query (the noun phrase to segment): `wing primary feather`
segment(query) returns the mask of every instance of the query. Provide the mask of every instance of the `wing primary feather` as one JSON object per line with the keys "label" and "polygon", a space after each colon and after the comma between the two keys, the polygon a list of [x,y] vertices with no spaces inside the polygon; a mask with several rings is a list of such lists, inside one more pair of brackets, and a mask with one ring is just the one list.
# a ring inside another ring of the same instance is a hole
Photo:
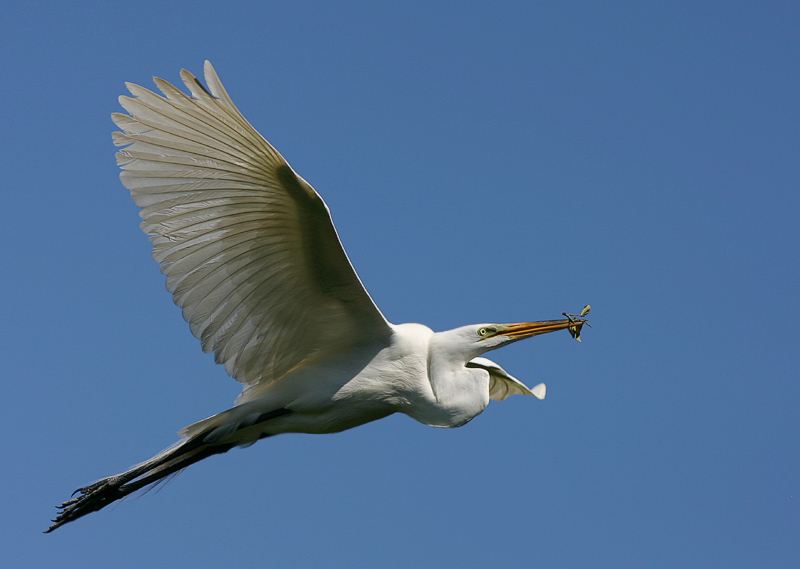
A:
{"label": "wing primary feather", "polygon": [[189,95],[161,78],[153,79],[161,94],[135,85],[127,85],[131,95],[119,99],[128,114],[116,113],[111,116],[120,131],[113,134],[122,181],[141,210],[142,230],[150,236],[154,258],[161,266],[168,288],[205,352],[211,350],[230,375],[250,387],[271,382],[317,358],[324,358],[365,342],[389,339],[391,328],[362,285],[341,244],[324,201],[308,183],[295,173],[277,150],[259,134],[237,109],[209,62],[204,65],[207,88],[189,71],[180,72]]}

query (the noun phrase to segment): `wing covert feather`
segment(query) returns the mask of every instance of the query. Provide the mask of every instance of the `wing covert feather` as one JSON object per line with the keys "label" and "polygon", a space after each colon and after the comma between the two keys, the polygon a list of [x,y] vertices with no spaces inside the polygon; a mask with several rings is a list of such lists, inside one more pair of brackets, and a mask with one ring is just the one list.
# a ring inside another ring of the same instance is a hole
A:
{"label": "wing covert feather", "polygon": [[142,230],[151,238],[153,256],[166,276],[166,285],[205,352],[212,352],[230,375],[246,385],[271,382],[297,368],[363,342],[388,339],[391,328],[362,285],[338,239],[328,208],[320,196],[242,116],[224,89],[209,61],[205,63],[205,76],[210,92],[187,70],[180,74],[192,97],[160,78],[154,81],[164,96],[128,83],[132,97],[119,97],[126,114],[115,113],[111,116],[121,131],[114,134],[121,180],[141,210]]}

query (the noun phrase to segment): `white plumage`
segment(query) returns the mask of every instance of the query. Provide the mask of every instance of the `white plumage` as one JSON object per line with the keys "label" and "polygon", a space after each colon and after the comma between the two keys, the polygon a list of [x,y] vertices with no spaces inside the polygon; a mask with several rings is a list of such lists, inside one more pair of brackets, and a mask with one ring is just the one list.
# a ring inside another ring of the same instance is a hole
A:
{"label": "white plumage", "polygon": [[80,489],[80,496],[65,502],[50,531],[212,455],[284,432],[325,433],[341,431],[400,411],[432,427],[458,427],[483,411],[490,399],[502,400],[515,393],[545,398],[544,383],[531,389],[481,354],[520,339],[567,328],[578,337],[584,320],[569,315],[566,320],[467,326],[437,334],[421,324],[392,325],[385,319],[360,282],[339,240],[328,209],[320,196],[242,116],[224,89],[209,61],[205,63],[205,75],[209,93],[189,71],[180,72],[191,97],[161,79],[154,79],[163,96],[133,84],[126,85],[133,96],[119,98],[127,114],[114,113],[113,119],[121,131],[113,134],[122,181],[141,210],[142,228],[153,244],[153,256],[166,276],[166,285],[205,352],[214,352],[215,358],[244,388],[234,407],[183,429],[179,443],[132,469]]}

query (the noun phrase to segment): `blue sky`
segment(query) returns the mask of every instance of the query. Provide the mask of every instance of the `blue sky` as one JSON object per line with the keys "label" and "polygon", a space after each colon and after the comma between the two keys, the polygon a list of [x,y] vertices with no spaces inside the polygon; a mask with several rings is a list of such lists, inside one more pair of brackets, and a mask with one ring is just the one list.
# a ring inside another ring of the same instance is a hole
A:
{"label": "blue sky", "polygon": [[[196,2],[6,3],[0,12],[4,198],[2,360],[4,526],[0,548],[15,567],[650,567],[794,567],[800,557],[800,359],[794,327],[798,318],[800,179],[800,9],[795,2],[420,3]],[[431,429],[399,415],[334,436],[285,435],[196,464],[163,488],[42,535],[54,508],[80,485],[127,468],[175,441],[177,429],[230,406],[239,387],[202,351],[168,295],[139,226],[138,212],[117,177],[110,117],[127,80],[150,87],[153,74],[177,83],[181,67],[201,75],[203,61],[210,58],[238,107],[328,202],[345,247],[370,293],[391,322],[423,322],[438,331],[470,323],[548,319],[592,303],[591,328],[578,345],[565,333],[536,338],[493,353],[491,357],[528,384],[548,383],[546,400],[512,396],[458,430]]]}

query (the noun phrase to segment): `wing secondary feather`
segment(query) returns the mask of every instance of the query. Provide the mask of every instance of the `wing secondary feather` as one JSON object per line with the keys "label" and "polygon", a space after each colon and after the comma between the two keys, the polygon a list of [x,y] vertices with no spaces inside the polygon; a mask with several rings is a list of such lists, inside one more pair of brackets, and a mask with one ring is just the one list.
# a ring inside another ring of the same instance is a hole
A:
{"label": "wing secondary feather", "polygon": [[113,119],[122,132],[114,133],[123,183],[141,209],[142,229],[151,239],[154,257],[166,277],[166,285],[205,352],[212,352],[232,377],[249,386],[271,382],[297,368],[366,341],[387,340],[391,328],[362,285],[338,239],[328,208],[320,196],[242,116],[224,89],[209,61],[205,65],[206,90],[190,72],[180,72],[191,97],[160,78],[154,80],[164,96],[128,83],[132,97],[119,98],[128,114],[114,113]]}

